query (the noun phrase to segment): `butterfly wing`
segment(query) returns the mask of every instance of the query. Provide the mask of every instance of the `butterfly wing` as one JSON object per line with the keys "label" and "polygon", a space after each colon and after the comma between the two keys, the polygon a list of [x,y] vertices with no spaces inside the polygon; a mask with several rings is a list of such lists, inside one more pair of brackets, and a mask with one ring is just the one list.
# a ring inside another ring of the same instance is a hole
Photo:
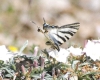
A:
{"label": "butterfly wing", "polygon": [[60,27],[55,26],[50,30],[48,34],[50,39],[51,39],[53,43],[60,46],[61,45],[68,40],[76,33],[79,28],[79,23],[74,23],[72,24],[64,25]]}

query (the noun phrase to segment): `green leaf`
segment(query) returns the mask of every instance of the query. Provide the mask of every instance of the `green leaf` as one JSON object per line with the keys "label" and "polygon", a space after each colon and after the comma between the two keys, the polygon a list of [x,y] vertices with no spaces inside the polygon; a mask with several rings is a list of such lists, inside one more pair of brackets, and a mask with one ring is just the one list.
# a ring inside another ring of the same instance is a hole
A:
{"label": "green leaf", "polygon": [[18,54],[20,55],[26,47],[28,44],[28,40],[26,40],[26,41],[20,49],[19,53]]}

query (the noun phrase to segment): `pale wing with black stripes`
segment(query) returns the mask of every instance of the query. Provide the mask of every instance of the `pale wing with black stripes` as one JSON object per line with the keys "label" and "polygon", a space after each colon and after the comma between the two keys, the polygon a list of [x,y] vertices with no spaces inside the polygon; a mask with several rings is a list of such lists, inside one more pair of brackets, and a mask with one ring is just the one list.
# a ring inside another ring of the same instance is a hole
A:
{"label": "pale wing with black stripes", "polygon": [[76,33],[79,28],[80,23],[76,22],[78,23],[74,23],[65,25],[58,27],[59,26],[54,26],[48,25],[45,21],[44,19],[43,29],[46,31],[44,32],[48,34],[46,35],[48,35],[50,40],[46,42],[46,44],[53,45],[53,47],[54,47],[59,51],[60,50],[59,47],[61,45],[68,40]]}

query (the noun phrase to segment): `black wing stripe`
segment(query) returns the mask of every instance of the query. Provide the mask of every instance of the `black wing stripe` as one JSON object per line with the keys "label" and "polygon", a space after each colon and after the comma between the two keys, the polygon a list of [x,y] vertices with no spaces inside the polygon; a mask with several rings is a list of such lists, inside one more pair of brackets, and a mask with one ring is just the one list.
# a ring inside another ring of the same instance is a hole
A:
{"label": "black wing stripe", "polygon": [[58,28],[69,28],[78,29],[80,27],[76,26],[63,26]]}
{"label": "black wing stripe", "polygon": [[65,42],[66,42],[66,39],[65,38],[60,36],[61,35],[56,34],[57,36]]}
{"label": "black wing stripe", "polygon": [[77,32],[72,31],[68,31],[74,34]]}
{"label": "black wing stripe", "polygon": [[61,45],[63,44],[59,41],[56,42],[60,45]]}
{"label": "black wing stripe", "polygon": [[[70,26],[66,28],[73,28],[73,29],[78,29],[79,27],[78,26]],[[66,26],[65,26],[66,27]]]}
{"label": "black wing stripe", "polygon": [[77,23],[70,24],[64,25],[58,28],[69,28],[78,29],[80,25],[81,24],[77,22]]}
{"label": "black wing stripe", "polygon": [[75,26],[75,25],[79,26],[81,24],[77,22],[78,23],[67,24],[69,26]]}
{"label": "black wing stripe", "polygon": [[68,32],[65,31],[58,31],[65,34],[68,33],[66,32],[77,33],[73,31],[66,31]]}
{"label": "black wing stripe", "polygon": [[67,39],[68,41],[69,39],[69,37],[65,36]]}
{"label": "black wing stripe", "polygon": [[71,36],[75,35],[71,32],[69,31],[65,32],[67,31],[59,31],[59,32],[67,34],[70,34]]}

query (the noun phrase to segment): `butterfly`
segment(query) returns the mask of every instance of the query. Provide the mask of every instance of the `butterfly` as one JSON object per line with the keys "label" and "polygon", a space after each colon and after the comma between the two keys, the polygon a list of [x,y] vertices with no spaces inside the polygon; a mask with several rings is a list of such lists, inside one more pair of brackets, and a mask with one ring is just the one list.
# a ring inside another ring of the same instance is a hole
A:
{"label": "butterfly", "polygon": [[57,49],[59,52],[60,50],[59,46],[66,42],[68,40],[78,31],[80,24],[79,22],[74,23],[65,25],[59,27],[59,26],[52,25],[52,26],[46,23],[45,19],[43,17],[44,23],[43,24],[43,28],[44,32],[39,28],[38,27],[38,32],[40,32],[45,33],[43,34],[47,37],[48,41],[46,43],[47,45],[51,45],[51,47]]}

